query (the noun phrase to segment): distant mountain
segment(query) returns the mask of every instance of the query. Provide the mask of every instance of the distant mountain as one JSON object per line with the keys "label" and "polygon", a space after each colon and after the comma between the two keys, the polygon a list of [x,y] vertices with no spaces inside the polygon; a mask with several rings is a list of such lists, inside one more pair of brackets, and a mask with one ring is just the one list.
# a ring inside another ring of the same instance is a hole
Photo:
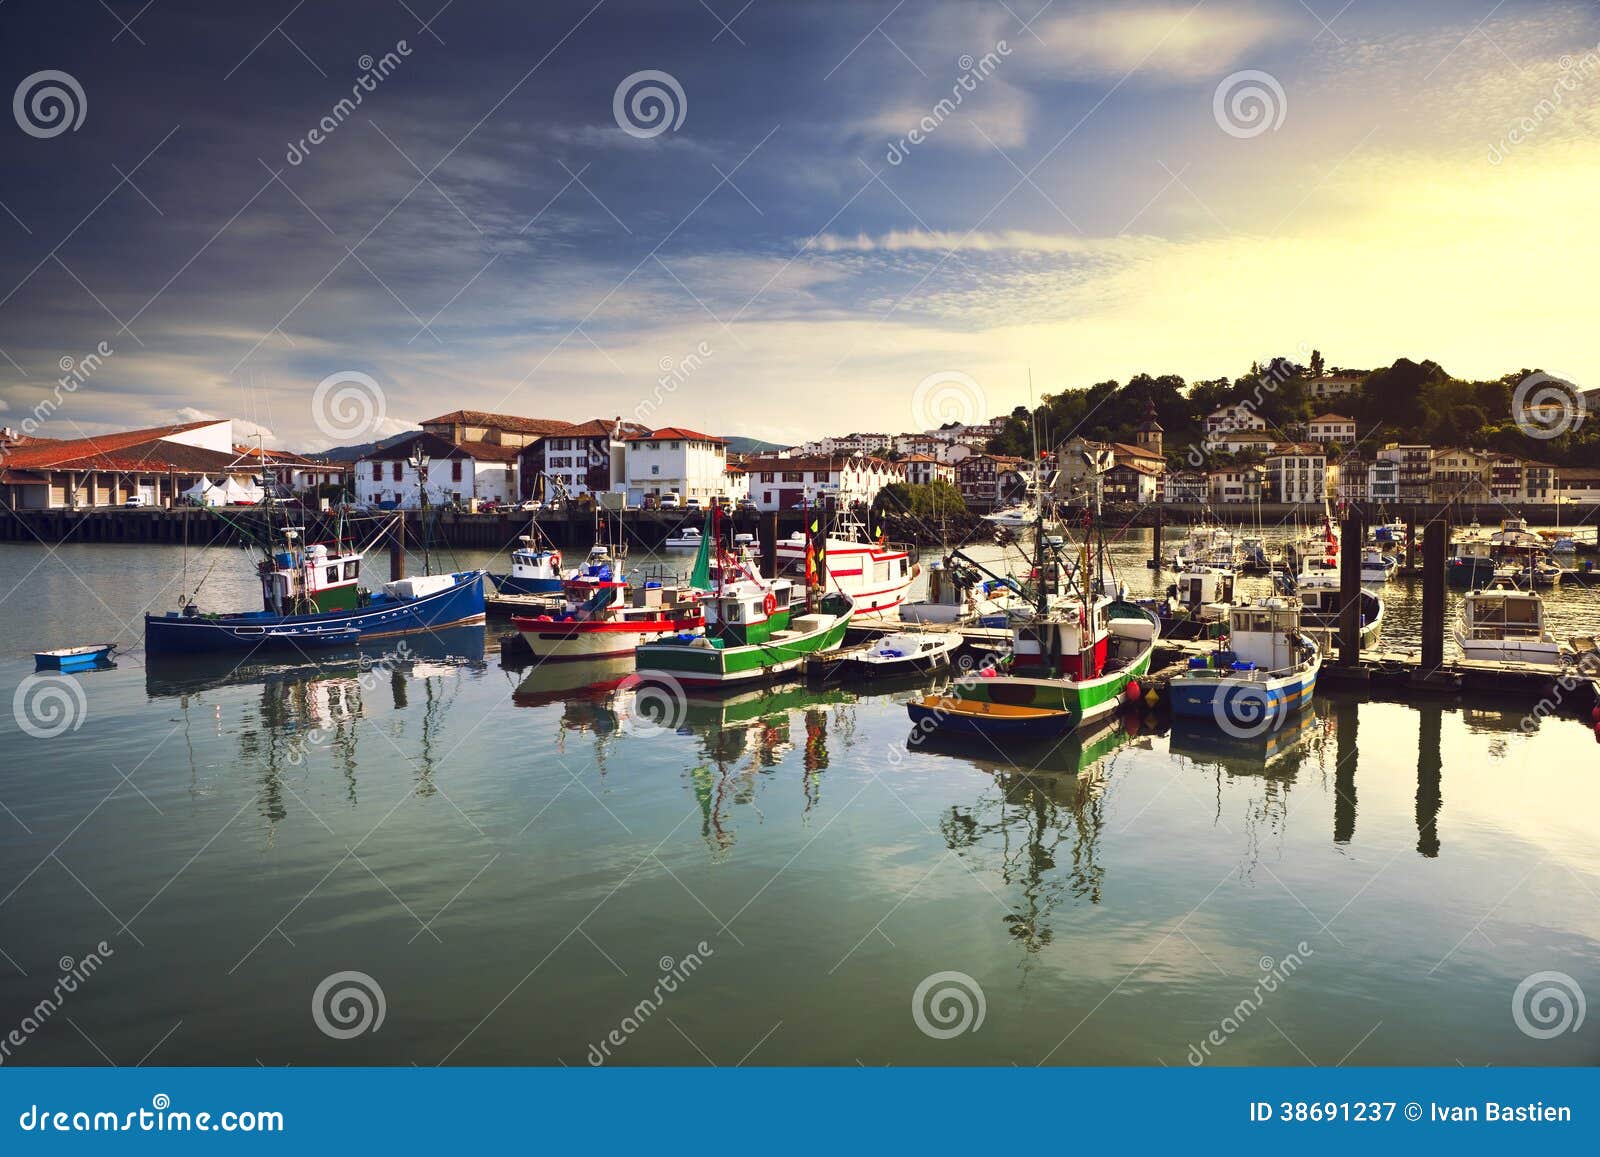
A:
{"label": "distant mountain", "polygon": [[745,436],[730,436],[726,438],[728,451],[743,454],[755,454],[779,451],[788,448],[784,445],[776,444]]}
{"label": "distant mountain", "polygon": [[377,450],[383,449],[414,436],[418,431],[413,430],[400,433],[377,441],[354,445],[337,447],[308,456],[331,462],[354,462]]}

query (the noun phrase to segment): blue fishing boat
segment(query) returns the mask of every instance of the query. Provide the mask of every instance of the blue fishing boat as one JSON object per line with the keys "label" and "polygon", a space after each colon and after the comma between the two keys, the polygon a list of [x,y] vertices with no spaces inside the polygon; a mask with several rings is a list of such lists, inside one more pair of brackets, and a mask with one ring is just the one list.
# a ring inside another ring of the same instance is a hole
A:
{"label": "blue fishing boat", "polygon": [[490,573],[488,577],[501,595],[558,595],[563,591],[564,578],[561,571],[562,559],[560,551],[552,547],[536,547],[529,536],[523,536],[521,540],[524,545],[511,553],[511,571],[507,574]]}
{"label": "blue fishing boat", "polygon": [[110,662],[116,643],[104,643],[44,651],[35,654],[36,670],[55,670],[66,672],[87,670]]}
{"label": "blue fishing boat", "polygon": [[1189,669],[1173,677],[1170,683],[1171,712],[1175,718],[1210,719],[1227,732],[1257,734],[1281,726],[1285,718],[1311,701],[1321,662],[1320,650],[1310,637],[1299,630],[1299,607],[1286,599],[1272,598],[1230,609],[1229,635],[1212,655],[1190,658]]}
{"label": "blue fishing boat", "polygon": [[273,552],[257,567],[264,600],[262,610],[228,613],[206,613],[189,601],[179,611],[145,615],[145,646],[148,654],[191,654],[254,650],[267,647],[320,648],[348,646],[358,642],[484,621],[485,603],[482,569],[388,581],[380,591],[368,591],[360,585],[363,552],[342,544],[296,547],[297,528],[284,528],[288,547]]}

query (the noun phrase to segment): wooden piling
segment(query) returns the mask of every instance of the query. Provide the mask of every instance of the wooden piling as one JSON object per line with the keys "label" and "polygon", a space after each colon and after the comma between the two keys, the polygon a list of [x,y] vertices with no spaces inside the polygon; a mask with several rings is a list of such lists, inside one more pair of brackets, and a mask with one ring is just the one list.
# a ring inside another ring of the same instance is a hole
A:
{"label": "wooden piling", "polygon": [[760,551],[760,569],[764,576],[775,576],[777,572],[777,544],[779,536],[779,519],[776,511],[762,513],[759,517],[758,532]]}
{"label": "wooden piling", "polygon": [[1443,666],[1443,652],[1446,598],[1445,570],[1448,552],[1449,526],[1441,516],[1427,526],[1424,540],[1422,628],[1422,673],[1424,677]]}
{"label": "wooden piling", "polygon": [[390,581],[396,581],[406,577],[405,548],[405,523],[403,514],[397,514],[391,525],[388,535]]}
{"label": "wooden piling", "polygon": [[1163,506],[1158,503],[1155,508],[1155,524],[1152,532],[1153,536],[1151,559],[1149,564],[1151,569],[1159,572],[1163,567],[1162,548],[1164,521]]}
{"label": "wooden piling", "polygon": [[1359,510],[1353,507],[1342,524],[1340,548],[1340,663],[1352,667],[1360,663],[1360,640],[1362,624],[1361,573],[1363,542],[1363,521]]}

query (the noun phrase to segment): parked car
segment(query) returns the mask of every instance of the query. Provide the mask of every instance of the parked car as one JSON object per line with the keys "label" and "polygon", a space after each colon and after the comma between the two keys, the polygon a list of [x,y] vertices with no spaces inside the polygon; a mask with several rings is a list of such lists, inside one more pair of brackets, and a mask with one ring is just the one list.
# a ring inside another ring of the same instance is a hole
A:
{"label": "parked car", "polygon": [[757,505],[754,500],[748,497],[744,497],[739,499],[736,505],[738,510],[742,511],[747,510],[753,511],[757,509]]}
{"label": "parked car", "polygon": [[683,504],[679,495],[675,493],[670,493],[660,496],[659,503],[659,507],[664,510],[673,509],[681,509]]}
{"label": "parked car", "polygon": [[136,493],[129,496],[123,504],[125,508],[142,508],[150,505],[148,499],[141,494]]}
{"label": "parked car", "polygon": [[701,500],[695,497],[689,497],[684,504],[684,509],[689,510],[698,511],[702,509]]}

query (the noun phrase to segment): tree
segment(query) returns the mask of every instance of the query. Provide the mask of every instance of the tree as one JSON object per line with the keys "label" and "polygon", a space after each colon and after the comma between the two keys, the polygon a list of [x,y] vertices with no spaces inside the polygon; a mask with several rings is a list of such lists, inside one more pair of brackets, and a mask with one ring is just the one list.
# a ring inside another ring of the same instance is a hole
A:
{"label": "tree", "polygon": [[1311,354],[1310,361],[1310,371],[1313,377],[1322,377],[1325,365],[1323,356],[1319,350],[1314,349]]}

